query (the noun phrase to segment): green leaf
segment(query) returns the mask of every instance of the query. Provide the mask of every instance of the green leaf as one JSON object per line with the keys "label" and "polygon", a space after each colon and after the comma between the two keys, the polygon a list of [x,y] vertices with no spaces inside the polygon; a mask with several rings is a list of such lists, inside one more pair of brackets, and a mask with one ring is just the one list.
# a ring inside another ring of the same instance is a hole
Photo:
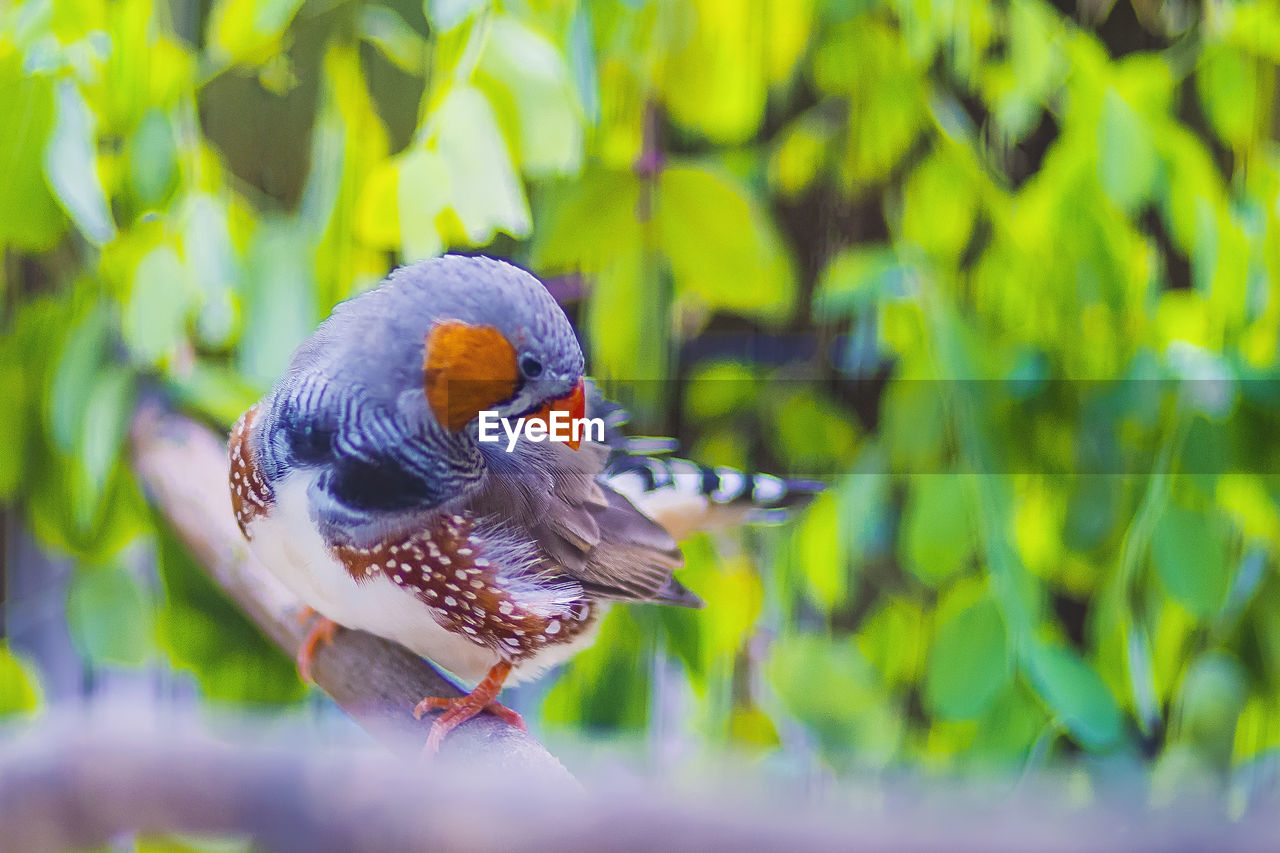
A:
{"label": "green leaf", "polygon": [[871,308],[879,301],[902,299],[908,291],[908,278],[911,269],[902,263],[893,249],[886,247],[871,246],[846,249],[833,257],[821,274],[815,293],[813,311],[815,318],[822,320],[834,320],[843,318]]}
{"label": "green leaf", "polygon": [[67,616],[72,636],[84,657],[93,663],[140,664],[145,660],[151,649],[152,625],[151,608],[133,576],[127,571],[115,565],[79,568],[73,577],[69,592]]}
{"label": "green leaf", "polygon": [[196,328],[202,342],[214,346],[225,345],[235,327],[235,309],[233,295],[240,274],[237,254],[230,232],[229,213],[225,203],[208,194],[196,194],[188,198],[183,210],[182,249],[186,268],[200,301],[200,309],[196,319]]}
{"label": "green leaf", "polygon": [[119,368],[108,368],[98,376],[85,409],[85,427],[82,435],[79,457],[87,475],[90,487],[95,493],[103,490],[120,454],[121,447],[134,409],[134,376],[130,371]]}
{"label": "green leaf", "polygon": [[373,44],[388,60],[407,73],[417,75],[425,69],[429,48],[425,39],[405,21],[397,11],[388,6],[372,5],[361,5],[358,14],[358,27],[361,38]]}
{"label": "green leaf", "polygon": [[913,170],[907,180],[903,193],[902,236],[907,241],[945,259],[957,260],[968,244],[977,212],[977,193],[969,181],[962,165],[939,153],[935,153]]}
{"label": "green leaf", "polygon": [[925,640],[927,633],[920,607],[917,603],[904,598],[894,597],[861,624],[857,637],[858,646],[866,658],[874,665],[884,681],[891,686],[909,686],[916,683],[921,667],[927,661]]}
{"label": "green leaf", "polygon": [[815,0],[767,0],[763,5],[763,15],[768,27],[765,40],[766,74],[770,83],[786,82],[806,52],[811,41],[816,34],[815,20],[820,3]]}
{"label": "green leaf", "polygon": [[1231,579],[1227,557],[1228,538],[1225,526],[1214,517],[1169,505],[1157,523],[1151,546],[1152,560],[1168,594],[1199,618],[1209,618],[1218,612],[1225,601]]}
{"label": "green leaf", "polygon": [[995,103],[994,117],[1004,133],[1018,142],[1033,130],[1054,88],[1058,86],[1070,69],[1061,49],[1063,21],[1054,10],[1032,0],[1014,0],[1009,7],[1007,66],[990,66],[986,84],[990,89],[989,100]]}
{"label": "green leaf", "polygon": [[0,182],[0,245],[11,243],[21,248],[38,251],[51,249],[63,231],[64,218],[46,183],[42,167],[41,152],[45,147],[54,122],[53,85],[49,78],[22,75],[21,59],[15,52],[0,59],[0,126],[7,129],[0,137],[0,164],[4,164],[4,178]]}
{"label": "green leaf", "polygon": [[94,115],[76,85],[69,80],[62,80],[55,89],[56,121],[44,155],[44,170],[55,197],[88,240],[99,244],[106,243],[115,237],[116,230],[97,170],[97,141]]}
{"label": "green leaf", "polygon": [[811,185],[824,167],[824,159],[835,133],[829,122],[818,116],[806,113],[785,128],[769,160],[769,183],[784,196],[796,197]]}
{"label": "green leaf", "polygon": [[284,32],[303,4],[303,0],[217,0],[209,14],[208,21],[207,39],[210,54],[219,60],[249,64],[264,63],[280,55],[279,49]]}
{"label": "green leaf", "polygon": [[848,119],[840,165],[844,186],[857,191],[886,179],[925,126],[928,91],[908,54],[901,32],[886,20],[865,16],[829,28],[813,57],[813,78],[818,88],[848,100]]}
{"label": "green leaf", "polygon": [[425,14],[433,29],[443,32],[450,31],[470,18],[487,6],[487,0],[424,0],[423,6]]}
{"label": "green leaf", "polygon": [[969,720],[979,718],[1011,681],[1012,670],[1006,630],[997,605],[989,599],[984,599],[953,615],[937,627],[926,674],[924,698],[927,707],[936,715],[946,720]]}
{"label": "green leaf", "polygon": [[45,417],[50,429],[50,434],[57,448],[69,454],[77,448],[86,425],[85,410],[102,365],[109,332],[110,320],[104,308],[91,306],[68,323],[52,376],[45,405]]}
{"label": "green leaf", "polygon": [[501,116],[511,116],[515,125],[515,147],[522,172],[532,176],[576,174],[580,170],[583,156],[584,133],[582,116],[568,68],[556,45],[510,16],[502,16],[493,21],[477,69],[477,82],[485,89]]}
{"label": "green leaf", "polygon": [[659,80],[666,107],[673,121],[718,142],[745,143],[757,129],[764,114],[768,82],[761,13],[757,6],[730,0],[693,0],[670,7],[671,22],[659,32],[667,36],[667,52]]}
{"label": "green leaf", "polygon": [[[548,272],[582,272],[589,276],[592,289],[585,320],[592,357],[592,372],[601,377],[629,380],[662,378],[665,368],[665,345],[661,337],[648,332],[667,315],[662,290],[653,285],[653,262],[645,248],[643,230],[636,218],[641,189],[634,176],[626,172],[594,169],[570,185],[552,185],[544,197],[533,252],[533,265]],[[631,387],[642,392],[658,387],[653,382]]]}
{"label": "green leaf", "polygon": [[293,660],[280,651],[213,582],[205,570],[194,562],[189,552],[168,529],[161,528],[157,533],[157,562],[165,592],[164,603],[157,615],[157,640],[172,665],[194,673],[205,695],[213,700],[277,704],[294,701],[302,697],[306,690],[297,675]]}
{"label": "green leaf", "polygon": [[[386,250],[402,249],[399,204],[401,170],[398,159],[393,158],[380,163],[372,169],[361,190],[355,207],[354,230],[360,242],[370,247]],[[397,215],[388,215],[393,209]]]}
{"label": "green leaf", "polygon": [[693,368],[684,391],[685,411],[689,416],[698,420],[707,420],[738,415],[754,406],[761,390],[761,386],[751,365],[733,361],[702,362]]}
{"label": "green leaf", "polygon": [[1229,757],[1238,719],[1249,697],[1250,682],[1249,675],[1237,660],[1224,652],[1209,652],[1200,656],[1190,665],[1179,690],[1180,708],[1179,723],[1182,737],[1198,743],[1215,752],[1220,760]]}
{"label": "green leaf", "polygon": [[1151,197],[1158,174],[1159,162],[1150,131],[1145,121],[1114,88],[1108,88],[1104,96],[1097,136],[1099,177],[1104,191],[1113,202],[1126,211],[1134,210]]}
{"label": "green leaf", "polygon": [[1200,102],[1215,131],[1222,140],[1239,151],[1248,149],[1253,138],[1263,130],[1258,98],[1258,78],[1254,59],[1226,45],[1214,45],[1204,50],[1195,80]]}
{"label": "green leaf", "polygon": [[846,599],[849,574],[848,540],[843,525],[848,521],[839,517],[840,502],[835,494],[825,493],[818,496],[807,509],[802,520],[794,528],[793,535],[800,567],[810,599],[828,614]]}
{"label": "green leaf", "polygon": [[836,488],[840,503],[841,530],[848,539],[849,547],[858,565],[885,552],[889,536],[887,515],[897,513],[896,507],[891,509],[891,479],[887,470],[887,461],[877,445],[864,445],[853,466]]}
{"label": "green leaf", "polygon": [[470,85],[455,85],[432,117],[430,134],[450,176],[451,187],[449,208],[456,214],[467,242],[472,245],[485,245],[498,230],[516,237],[528,236],[531,226],[531,216],[525,195],[491,105],[479,89]]}
{"label": "green leaf", "polygon": [[[660,379],[665,368],[658,343],[646,332],[655,314],[656,288],[648,287],[646,256],[639,242],[628,246],[620,246],[612,259],[593,273],[592,294],[587,313],[586,323],[593,356],[593,372],[598,376],[627,382]],[[657,383],[641,381],[640,385],[652,387]]]}
{"label": "green leaf", "polygon": [[161,245],[149,251],[137,264],[124,310],[122,331],[125,341],[136,360],[144,365],[155,365],[171,355],[185,339],[187,318],[191,304],[191,290],[187,280],[186,271],[177,253],[169,246]]}
{"label": "green leaf", "polygon": [[1101,751],[1113,747],[1122,735],[1122,716],[1115,699],[1096,671],[1073,651],[1061,646],[1035,642],[1027,656],[1026,663],[1028,678],[1050,710],[1080,743],[1090,750]]}
{"label": "green leaf", "polygon": [[857,444],[858,434],[846,411],[828,399],[810,390],[801,390],[788,396],[774,413],[778,445],[792,470],[815,471],[833,470],[850,462]]}
{"label": "green leaf", "polygon": [[1249,675],[1235,658],[1224,652],[1207,652],[1198,657],[1188,669],[1179,690],[1181,718],[1184,734],[1196,739],[1228,748],[1235,732],[1235,723],[1249,698]]}
{"label": "green leaf", "polygon": [[294,349],[313,331],[318,320],[314,268],[314,241],[305,225],[288,219],[268,218],[259,222],[248,250],[245,265],[245,326],[240,352],[240,366],[247,379],[265,388],[282,374]]}
{"label": "green leaf", "polygon": [[776,749],[781,742],[776,726],[767,714],[757,707],[745,707],[735,706],[730,713],[729,732],[731,740],[737,745],[744,745],[766,749]]}
{"label": "green leaf", "polygon": [[556,272],[595,272],[612,263],[619,254],[636,251],[643,240],[637,214],[640,198],[640,187],[634,175],[628,172],[597,169],[588,171],[577,181],[551,186],[540,209],[533,252],[534,266]]}
{"label": "green leaf", "polygon": [[952,474],[925,474],[912,478],[912,487],[904,513],[902,537],[908,566],[915,575],[930,585],[937,585],[963,567],[973,556],[977,547],[976,522],[972,487],[964,476]]}
{"label": "green leaf", "polygon": [[397,161],[398,178],[396,196],[399,220],[401,252],[406,263],[440,255],[445,247],[436,222],[437,217],[449,204],[451,185],[448,165],[438,153],[417,146]]}
{"label": "green leaf", "polygon": [[7,437],[0,445],[0,502],[9,502],[24,484],[26,472],[29,437],[31,431],[28,426],[32,414],[31,405],[34,394],[24,366],[14,352],[14,339],[0,339],[0,385],[6,396],[5,405],[0,406],[0,435]]}
{"label": "green leaf", "polygon": [[1162,202],[1164,218],[1178,247],[1185,253],[1192,255],[1193,264],[1198,262],[1197,254],[1201,251],[1199,230],[1203,227],[1201,220],[1204,214],[1215,209],[1221,202],[1224,195],[1222,181],[1211,154],[1195,135],[1184,129],[1178,128],[1156,139],[1165,165],[1168,187]]}
{"label": "green leaf", "polygon": [[16,714],[28,714],[37,710],[43,704],[38,681],[34,668],[25,662],[10,649],[6,641],[0,641],[0,718]]}
{"label": "green leaf", "polygon": [[704,650],[713,660],[724,661],[743,648],[744,642],[756,624],[762,605],[763,591],[760,579],[751,561],[743,556],[723,560],[715,555],[716,570],[704,573],[694,589],[708,604],[698,614]]}
{"label": "green leaf", "polygon": [[178,171],[176,139],[168,116],[165,111],[153,107],[145,115],[130,140],[129,155],[129,178],[135,195],[144,207],[159,205],[175,188],[178,178]]}
{"label": "green leaf", "polygon": [[662,248],[668,257],[678,295],[695,298],[711,310],[727,310],[777,324],[790,310],[796,285],[790,256],[768,214],[745,190],[726,177],[692,165],[675,165],[662,172],[656,213]]}
{"label": "green leaf", "polygon": [[917,369],[899,375],[899,379],[887,387],[883,403],[884,426],[882,430],[891,464],[898,470],[926,473],[943,469],[949,426],[949,417],[943,396],[937,392],[937,383],[921,370]]}
{"label": "green leaf", "polygon": [[93,492],[80,460],[58,454],[39,454],[32,461],[36,463],[26,485],[25,517],[32,531],[40,542],[76,556],[86,562],[101,562],[117,552],[122,546],[145,531],[149,521],[149,512],[132,475],[125,466],[115,466],[103,489]]}
{"label": "green leaf", "polygon": [[656,620],[656,615],[639,608],[614,608],[605,617],[596,643],[575,657],[563,674],[547,693],[541,708],[544,723],[549,727],[573,724],[575,729],[642,730],[647,723],[652,677],[652,634],[640,620]]}
{"label": "green leaf", "polygon": [[1037,742],[1044,742],[1046,733],[1049,729],[1050,718],[1029,689],[1013,687],[1002,692],[981,719],[970,725],[976,725],[977,731],[969,746],[967,758],[971,756],[973,760],[965,763],[980,769],[988,768],[1002,773],[1012,766],[1034,768],[1038,757]]}
{"label": "green leaf", "polygon": [[793,634],[779,638],[774,644],[766,668],[767,675],[787,710],[814,732],[829,757],[838,760],[854,757],[872,764],[882,764],[892,757],[903,734],[904,718],[889,699],[872,667],[851,641],[837,641],[812,635]]}

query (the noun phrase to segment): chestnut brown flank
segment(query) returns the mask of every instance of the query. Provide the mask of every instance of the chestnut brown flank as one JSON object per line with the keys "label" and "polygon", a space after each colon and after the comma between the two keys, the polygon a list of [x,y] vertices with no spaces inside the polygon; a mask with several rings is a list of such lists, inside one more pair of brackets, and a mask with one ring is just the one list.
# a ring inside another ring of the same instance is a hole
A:
{"label": "chestnut brown flank", "polygon": [[546,618],[527,609],[498,582],[498,570],[485,555],[485,542],[476,532],[473,518],[462,515],[439,515],[421,532],[394,542],[384,542],[369,548],[334,546],[333,553],[357,582],[394,583],[411,591],[433,610],[433,615],[443,627],[499,652],[506,660],[516,661],[531,656],[543,647],[571,640],[589,625],[594,611],[586,598],[576,601],[563,617]]}
{"label": "chestnut brown flank", "polygon": [[248,439],[252,424],[259,410],[256,404],[243,414],[232,429],[229,445],[231,464],[229,474],[230,495],[236,520],[244,537],[250,538],[249,525],[255,518],[266,515],[275,498],[272,490],[258,471]]}

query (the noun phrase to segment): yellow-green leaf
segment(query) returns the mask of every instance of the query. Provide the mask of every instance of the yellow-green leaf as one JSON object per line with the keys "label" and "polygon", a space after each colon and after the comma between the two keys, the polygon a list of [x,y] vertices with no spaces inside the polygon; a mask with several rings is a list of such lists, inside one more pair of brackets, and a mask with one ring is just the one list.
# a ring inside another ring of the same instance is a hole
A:
{"label": "yellow-green leaf", "polygon": [[500,116],[509,115],[515,125],[514,140],[521,170],[529,175],[575,174],[582,165],[584,135],[582,115],[565,60],[554,44],[512,16],[502,16],[493,21],[477,69],[477,81],[493,101]]}
{"label": "yellow-green leaf", "polygon": [[431,119],[431,134],[450,178],[451,187],[448,208],[456,214],[466,240],[473,245],[485,245],[498,230],[519,238],[527,236],[531,227],[531,217],[524,191],[490,103],[480,90],[471,85],[455,85]]}
{"label": "yellow-green leaf", "polygon": [[972,487],[961,474],[923,474],[912,477],[912,488],[904,514],[902,536],[908,568],[928,584],[937,584],[961,569],[973,557],[977,544]]}
{"label": "yellow-green leaf", "polygon": [[32,712],[38,709],[42,702],[39,684],[34,669],[10,649],[6,641],[0,641],[0,718],[14,714],[23,714]]}
{"label": "yellow-green leaf", "polygon": [[678,295],[694,298],[712,310],[725,310],[753,316],[776,323],[787,316],[794,296],[794,273],[789,253],[767,213],[747,191],[727,177],[694,165],[677,165],[662,171],[657,216],[662,247],[669,260]]}

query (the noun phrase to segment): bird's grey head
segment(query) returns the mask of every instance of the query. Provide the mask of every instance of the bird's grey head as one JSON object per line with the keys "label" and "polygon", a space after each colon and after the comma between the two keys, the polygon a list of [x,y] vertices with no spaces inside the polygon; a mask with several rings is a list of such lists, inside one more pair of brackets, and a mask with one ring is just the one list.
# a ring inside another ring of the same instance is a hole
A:
{"label": "bird's grey head", "polygon": [[371,393],[385,398],[401,394],[410,386],[425,396],[427,407],[436,422],[454,434],[467,428],[482,410],[493,410],[503,417],[525,416],[554,405],[580,417],[584,357],[566,315],[540,281],[526,271],[492,258],[447,255],[397,269],[379,288],[341,305],[316,335],[316,348],[339,341],[342,346],[325,348],[345,353],[346,365],[332,365],[339,370],[357,361]]}

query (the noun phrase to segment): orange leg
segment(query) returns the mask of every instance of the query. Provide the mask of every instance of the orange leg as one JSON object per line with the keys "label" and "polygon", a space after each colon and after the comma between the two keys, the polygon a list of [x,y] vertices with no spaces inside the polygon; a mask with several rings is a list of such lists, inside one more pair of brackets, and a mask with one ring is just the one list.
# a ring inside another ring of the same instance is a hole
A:
{"label": "orange leg", "polygon": [[425,744],[424,753],[433,754],[437,752],[445,736],[459,725],[482,711],[486,710],[521,730],[526,730],[525,723],[519,714],[496,701],[505,680],[512,668],[510,662],[502,661],[492,667],[484,679],[468,695],[450,699],[431,697],[423,699],[414,709],[414,718],[421,719],[424,714],[433,709],[442,709],[446,712],[434,721]]}
{"label": "orange leg", "polygon": [[312,682],[311,669],[312,660],[321,644],[331,642],[339,625],[335,622],[320,615],[314,609],[305,606],[299,611],[298,618],[299,625],[312,620],[311,626],[298,650],[296,660],[300,677],[306,682]]}

